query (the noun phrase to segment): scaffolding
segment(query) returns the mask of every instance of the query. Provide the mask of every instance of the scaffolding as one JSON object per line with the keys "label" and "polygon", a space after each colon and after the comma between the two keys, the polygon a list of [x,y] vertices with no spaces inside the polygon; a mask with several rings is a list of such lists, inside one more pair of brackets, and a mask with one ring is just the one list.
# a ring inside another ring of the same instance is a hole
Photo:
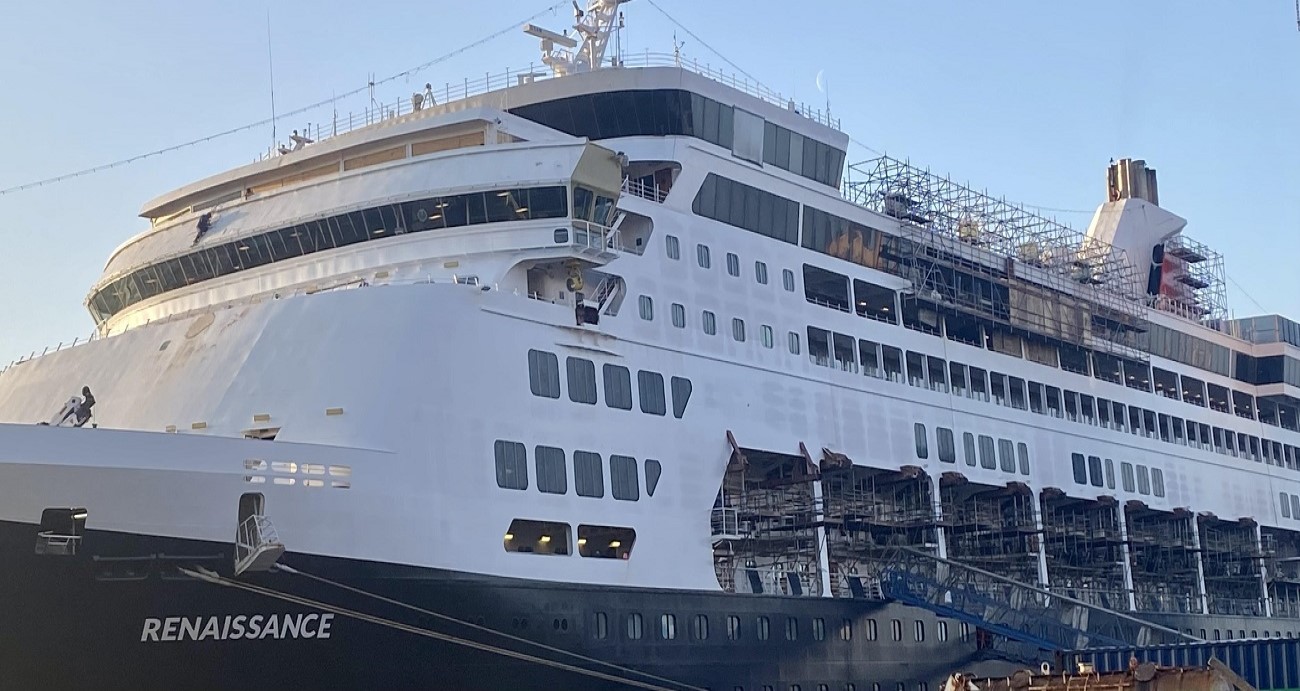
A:
{"label": "scaffolding", "polygon": [[1163,244],[1164,264],[1162,271],[1168,271],[1167,282],[1172,289],[1162,289],[1153,299],[1153,307],[1196,321],[1219,320],[1227,317],[1226,275],[1222,255],[1203,244],[1185,235],[1179,234],[1169,239]]}
{"label": "scaffolding", "polygon": [[783,454],[738,448],[729,465],[713,511],[714,565],[719,584],[729,592],[764,594],[817,595],[821,593],[819,546],[819,516],[814,485],[819,473],[804,456]]}
{"label": "scaffolding", "polygon": [[855,596],[854,588],[858,586],[870,588],[879,582],[880,574],[890,566],[893,549],[901,544],[932,552],[936,549],[936,528],[930,481],[915,468],[892,471],[853,466],[841,472],[825,473],[823,479],[827,551],[834,595],[838,597]]}
{"label": "scaffolding", "polygon": [[1255,524],[1249,521],[1224,521],[1203,515],[1198,521],[1202,565],[1209,613],[1254,616],[1263,616],[1265,612],[1261,582],[1261,571],[1265,556],[1256,535]]}
{"label": "scaffolding", "polygon": [[1006,334],[1037,334],[1053,340],[1133,357],[1144,357],[1134,348],[1137,334],[1145,331],[1144,294],[1145,280],[1122,251],[1022,207],[886,156],[853,165],[844,193],[850,201],[903,222],[898,235],[886,235],[879,249],[877,267],[910,280],[914,299],[926,302],[941,313],[949,310],[983,319]]}
{"label": "scaffolding", "polygon": [[971,484],[957,477],[941,483],[942,525],[949,559],[971,565],[1017,582],[1034,583],[1039,582],[1038,563],[1040,546],[1034,514],[1034,502],[1031,490],[1021,483],[1012,483],[1004,487]]}
{"label": "scaffolding", "polygon": [[1264,529],[1261,534],[1265,567],[1267,571],[1268,594],[1274,616],[1300,618],[1300,533],[1288,530]]}
{"label": "scaffolding", "polygon": [[1126,610],[1128,606],[1124,575],[1124,539],[1120,528],[1117,501],[1107,497],[1096,500],[1086,500],[1068,497],[1062,491],[1044,491],[1043,508],[1043,542],[1052,591],[1108,609]]}
{"label": "scaffolding", "polygon": [[1196,536],[1194,532],[1193,517],[1187,510],[1179,510],[1171,513],[1152,510],[1142,505],[1131,502],[1125,509],[1136,611],[1186,613],[1201,613]]}

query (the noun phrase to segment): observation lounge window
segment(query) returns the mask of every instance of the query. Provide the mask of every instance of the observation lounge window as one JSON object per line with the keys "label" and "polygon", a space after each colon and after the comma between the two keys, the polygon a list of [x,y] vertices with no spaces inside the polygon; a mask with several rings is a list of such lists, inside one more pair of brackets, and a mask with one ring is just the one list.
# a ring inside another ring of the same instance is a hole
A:
{"label": "observation lounge window", "polygon": [[563,523],[521,519],[514,519],[505,533],[503,543],[506,552],[527,553],[564,556],[570,554],[571,535],[569,525]]}
{"label": "observation lounge window", "polygon": [[847,276],[806,264],[803,264],[803,271],[806,299],[810,302],[846,312],[850,312],[849,281]]}
{"label": "observation lounge window", "polygon": [[578,525],[578,545],[579,553],[582,557],[616,559],[628,559],[633,548],[636,538],[635,530],[625,527],[590,525]]}

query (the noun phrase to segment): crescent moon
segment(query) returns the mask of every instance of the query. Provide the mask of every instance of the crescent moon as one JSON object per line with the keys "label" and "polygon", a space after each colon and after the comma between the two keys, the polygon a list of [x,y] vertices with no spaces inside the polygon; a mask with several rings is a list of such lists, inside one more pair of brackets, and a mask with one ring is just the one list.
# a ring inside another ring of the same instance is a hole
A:
{"label": "crescent moon", "polygon": [[819,92],[825,92],[824,77],[824,70],[819,70],[816,76],[815,81],[816,86]]}

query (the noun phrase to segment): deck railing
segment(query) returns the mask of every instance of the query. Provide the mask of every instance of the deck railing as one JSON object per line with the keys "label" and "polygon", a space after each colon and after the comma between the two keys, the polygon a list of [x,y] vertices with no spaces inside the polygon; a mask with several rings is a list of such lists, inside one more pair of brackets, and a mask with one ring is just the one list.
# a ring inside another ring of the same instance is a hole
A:
{"label": "deck railing", "polygon": [[[840,123],[825,110],[786,98],[774,90],[745,76],[727,72],[710,64],[670,54],[644,52],[626,55],[616,67],[609,61],[603,69],[662,67],[677,67],[700,75],[828,127],[838,129]],[[422,104],[422,110],[436,109],[443,105],[524,84],[558,78],[544,66],[532,64],[528,68],[508,70],[496,74],[486,73],[481,77],[463,78],[458,82],[447,81],[431,90],[435,102]],[[416,111],[410,95],[403,95],[393,100],[383,101],[372,98],[370,104],[360,112],[333,116],[329,122],[310,122],[300,129],[301,134],[316,142],[355,130],[409,115]],[[272,149],[261,154],[263,159],[277,155],[277,151]]]}

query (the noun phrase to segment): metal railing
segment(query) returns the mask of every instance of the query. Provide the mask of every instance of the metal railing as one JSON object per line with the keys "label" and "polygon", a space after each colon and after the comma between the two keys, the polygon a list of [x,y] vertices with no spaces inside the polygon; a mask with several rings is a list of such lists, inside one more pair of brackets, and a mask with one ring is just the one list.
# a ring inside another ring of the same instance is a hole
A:
{"label": "metal railing", "polygon": [[[747,77],[726,72],[707,63],[674,55],[648,52],[625,55],[616,65],[611,57],[601,69],[672,67],[684,69],[735,89],[773,105],[781,107],[824,126],[839,129],[840,121],[821,109],[786,98],[776,91]],[[437,109],[443,105],[524,84],[553,79],[564,79],[551,74],[544,66],[531,63],[527,69],[516,69],[474,78],[465,77],[459,83],[445,82],[442,87],[433,89],[434,104],[423,103],[420,110]],[[317,142],[358,129],[416,113],[411,96],[407,95],[388,102],[373,99],[363,111],[342,116],[336,114],[326,123],[307,123],[301,130],[303,135]],[[278,153],[274,148],[262,154],[261,159],[272,157]]]}
{"label": "metal railing", "polygon": [[621,192],[655,202],[660,203],[664,202],[668,192],[657,185],[647,185],[639,181],[625,178],[622,183]]}
{"label": "metal railing", "polygon": [[251,557],[264,546],[281,544],[277,532],[269,519],[260,515],[252,515],[241,523],[237,531],[235,560],[238,565]]}

